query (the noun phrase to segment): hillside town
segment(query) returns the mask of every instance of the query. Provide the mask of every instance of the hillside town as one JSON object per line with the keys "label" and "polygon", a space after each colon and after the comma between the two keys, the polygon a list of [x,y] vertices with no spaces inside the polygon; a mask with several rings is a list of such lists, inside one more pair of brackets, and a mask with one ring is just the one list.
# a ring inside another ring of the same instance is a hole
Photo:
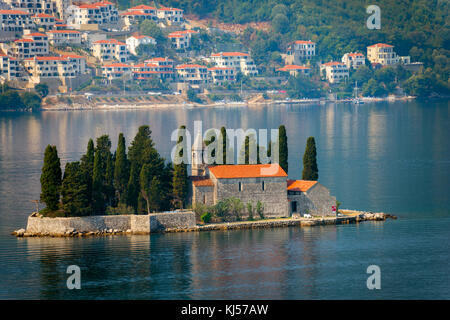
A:
{"label": "hillside town", "polygon": [[[237,91],[242,88],[242,77],[267,79],[255,63],[250,50],[234,51],[217,50],[216,46],[211,48],[199,50],[202,33],[218,32],[212,27],[201,28],[185,17],[183,9],[160,6],[138,5],[119,12],[115,3],[106,1],[38,0],[3,0],[0,4],[0,82],[18,90],[31,90],[40,84],[47,85],[50,94],[61,94],[87,90],[95,84],[103,86],[115,84],[120,88],[142,92],[162,88],[173,94],[184,94],[190,90],[196,93],[212,92],[219,87]],[[321,81],[332,85],[348,81],[350,72],[370,63],[373,69],[399,65],[412,72],[418,71],[423,65],[419,62],[412,63],[410,57],[397,55],[392,44],[379,43],[368,46],[366,54],[362,52],[346,52],[340,61],[319,61],[315,58],[317,54],[316,43],[306,39],[292,39],[282,56],[285,66],[275,68],[275,75],[269,78],[282,85],[290,77],[310,77],[315,74]],[[156,31],[163,30],[157,34],[142,34],[142,25],[150,22]]]}

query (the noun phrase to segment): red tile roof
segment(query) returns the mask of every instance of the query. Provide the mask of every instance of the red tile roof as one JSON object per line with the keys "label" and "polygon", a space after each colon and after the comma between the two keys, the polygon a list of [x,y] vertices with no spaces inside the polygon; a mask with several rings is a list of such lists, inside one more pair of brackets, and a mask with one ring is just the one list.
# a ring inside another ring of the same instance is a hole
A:
{"label": "red tile roof", "polygon": [[57,19],[53,16],[48,14],[42,13],[36,15],[34,15],[33,18],[53,18]]}
{"label": "red tile roof", "polygon": [[47,35],[42,33],[34,32],[36,33],[25,34],[24,37],[30,36],[34,37],[38,36],[43,37],[47,37]]}
{"label": "red tile roof", "polygon": [[200,179],[198,180],[194,180],[193,182],[194,186],[199,187],[203,187],[208,186],[206,187],[214,186],[214,185],[211,179]]}
{"label": "red tile roof", "polygon": [[316,184],[317,184],[317,181],[301,180],[287,180],[287,190],[292,191],[298,191],[305,192],[307,191]]}
{"label": "red tile roof", "polygon": [[323,65],[328,66],[341,65],[345,65],[344,63],[340,62],[330,62],[326,63],[323,63]]}
{"label": "red tile roof", "polygon": [[94,44],[98,44],[96,43],[103,44],[113,44],[122,45],[126,45],[126,44],[115,39],[112,39],[108,40],[99,40],[94,42]]}
{"label": "red tile roof", "polygon": [[370,46],[367,47],[392,47],[394,46],[382,43],[378,43]]}
{"label": "red tile roof", "polygon": [[[286,177],[288,176],[284,170],[277,164],[273,164],[275,171],[270,168],[271,164],[259,164],[241,165],[237,165],[223,165],[213,166],[209,167],[210,173],[212,173],[215,177],[219,179],[242,178],[270,177]],[[265,170],[269,171],[266,175]],[[271,174],[273,170],[276,173]]]}
{"label": "red tile roof", "polygon": [[208,68],[205,66],[194,64],[181,64],[183,65],[179,65],[175,68],[178,69],[195,68],[206,68],[204,69]]}
{"label": "red tile roof", "polygon": [[301,70],[306,70],[310,69],[309,67],[296,65],[286,65],[283,67],[276,70],[279,71],[284,71]]}
{"label": "red tile roof", "polygon": [[80,34],[80,32],[76,30],[54,30],[46,32],[49,33],[65,33],[70,34],[68,33],[76,34]]}
{"label": "red tile roof", "polygon": [[249,54],[240,52],[219,52],[221,53],[217,53],[210,55],[213,56],[249,56]]}
{"label": "red tile roof", "polygon": [[6,14],[23,15],[30,15],[30,13],[24,11],[16,10],[0,10],[0,14]]}
{"label": "red tile roof", "polygon": [[314,42],[310,41],[300,40],[294,41],[295,44],[315,44]]}
{"label": "red tile roof", "polygon": [[156,8],[154,7],[149,6],[145,5],[140,5],[127,9],[130,10],[141,10],[139,9],[148,10],[156,10]]}
{"label": "red tile roof", "polygon": [[116,67],[131,68],[131,66],[126,64],[120,63],[114,63],[106,65],[102,66],[104,67]]}

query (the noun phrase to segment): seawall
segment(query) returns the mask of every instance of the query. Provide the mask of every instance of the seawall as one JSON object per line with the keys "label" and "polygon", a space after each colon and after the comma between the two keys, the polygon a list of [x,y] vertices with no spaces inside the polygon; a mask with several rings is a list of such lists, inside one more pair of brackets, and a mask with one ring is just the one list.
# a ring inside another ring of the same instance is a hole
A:
{"label": "seawall", "polygon": [[158,213],[146,215],[120,215],[98,216],[76,217],[63,217],[59,218],[37,217],[32,215],[28,219],[26,230],[22,229],[15,232],[17,236],[59,236],[88,235],[112,233],[116,234],[123,233],[146,234],[162,231],[175,228],[180,230],[195,227],[195,213],[191,211],[186,212],[164,213]]}

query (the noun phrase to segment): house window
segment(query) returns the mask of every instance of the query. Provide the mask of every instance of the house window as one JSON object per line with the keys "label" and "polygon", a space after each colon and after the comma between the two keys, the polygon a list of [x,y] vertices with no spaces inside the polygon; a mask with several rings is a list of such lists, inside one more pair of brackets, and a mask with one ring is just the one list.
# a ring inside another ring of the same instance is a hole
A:
{"label": "house window", "polygon": [[265,184],[263,180],[262,182],[262,189],[264,192],[265,188]]}
{"label": "house window", "polygon": [[238,189],[240,193],[242,190],[242,184],[240,181],[238,184]]}

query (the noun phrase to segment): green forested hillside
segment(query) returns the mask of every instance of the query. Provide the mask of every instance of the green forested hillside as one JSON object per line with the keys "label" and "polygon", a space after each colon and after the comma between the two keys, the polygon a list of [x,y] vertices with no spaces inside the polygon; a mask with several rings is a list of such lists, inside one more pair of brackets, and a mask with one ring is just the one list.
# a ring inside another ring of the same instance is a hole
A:
{"label": "green forested hillside", "polygon": [[[395,51],[400,55],[410,55],[412,61],[422,61],[426,68],[432,68],[432,75],[429,70],[428,76],[441,87],[449,87],[450,59],[450,1],[446,0],[201,0],[197,1],[187,0],[166,0],[155,4],[183,8],[186,13],[193,13],[203,17],[214,18],[224,22],[241,23],[256,21],[271,21],[273,30],[267,33],[248,30],[241,38],[242,42],[248,45],[257,63],[264,66],[280,60],[278,53],[284,52],[287,42],[297,39],[310,39],[317,42],[317,57],[323,61],[340,59],[345,52],[358,51],[365,53],[368,45],[383,41],[395,46]],[[369,30],[366,26],[366,21],[369,16],[366,12],[366,7],[373,4],[378,5],[381,10],[381,30]],[[132,4],[145,3],[155,3],[147,0],[133,0]]]}

